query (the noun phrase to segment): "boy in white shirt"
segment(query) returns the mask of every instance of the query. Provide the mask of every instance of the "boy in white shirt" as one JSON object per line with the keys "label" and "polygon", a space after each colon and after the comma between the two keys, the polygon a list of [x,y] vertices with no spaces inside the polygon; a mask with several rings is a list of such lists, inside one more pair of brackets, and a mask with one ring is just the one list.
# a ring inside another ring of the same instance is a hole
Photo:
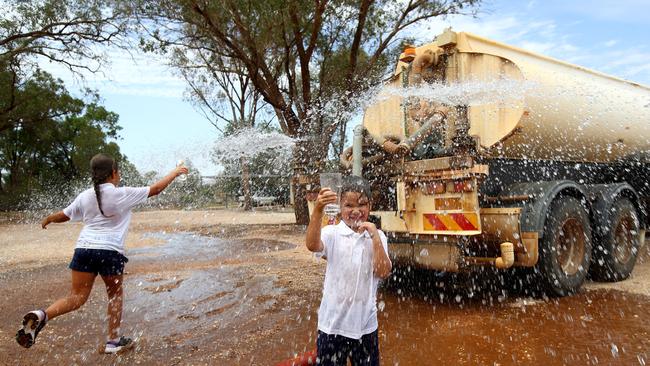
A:
{"label": "boy in white shirt", "polygon": [[16,334],[16,341],[26,349],[33,345],[37,336],[49,320],[77,309],[85,303],[92,289],[96,276],[100,275],[105,284],[109,299],[108,306],[108,337],[103,353],[117,353],[133,347],[133,340],[118,335],[121,322],[123,294],[122,288],[124,265],[128,260],[124,255],[124,244],[131,217],[131,211],[135,206],[160,193],[179,175],[188,173],[187,168],[182,166],[176,168],[166,176],[149,187],[118,187],[121,178],[116,161],[108,155],[98,154],[92,158],[90,163],[92,175],[93,188],[88,189],[78,195],[68,207],[45,218],[41,223],[43,230],[51,223],[60,223],[68,221],[83,221],[84,226],[79,235],[72,260],[70,264],[72,284],[70,294],[56,301],[44,310],[34,310],[24,316],[22,326]]}
{"label": "boy in white shirt", "polygon": [[327,187],[321,187],[306,234],[306,245],[309,250],[327,260],[327,264],[322,299],[318,314],[317,363],[321,365],[346,365],[349,356],[352,365],[379,365],[378,330],[376,299],[376,294],[379,281],[387,277],[390,273],[392,266],[387,254],[387,237],[372,223],[368,222],[371,192],[368,183],[358,177],[346,177],[341,192],[341,222],[336,225],[329,225],[321,229],[324,205],[337,202],[336,194]]}

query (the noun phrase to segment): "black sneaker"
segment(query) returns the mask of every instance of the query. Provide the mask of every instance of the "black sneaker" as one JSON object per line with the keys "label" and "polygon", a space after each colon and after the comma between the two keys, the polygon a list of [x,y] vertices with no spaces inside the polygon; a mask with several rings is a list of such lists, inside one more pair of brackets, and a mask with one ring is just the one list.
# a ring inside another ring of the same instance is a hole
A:
{"label": "black sneaker", "polygon": [[123,336],[117,341],[108,341],[105,346],[104,353],[109,354],[115,354],[120,353],[132,348],[134,344],[133,340],[129,338]]}
{"label": "black sneaker", "polygon": [[30,348],[35,342],[36,337],[46,324],[45,317],[45,312],[42,310],[37,310],[27,313],[24,317],[22,323],[23,327],[17,331],[16,337],[17,343],[23,347]]}

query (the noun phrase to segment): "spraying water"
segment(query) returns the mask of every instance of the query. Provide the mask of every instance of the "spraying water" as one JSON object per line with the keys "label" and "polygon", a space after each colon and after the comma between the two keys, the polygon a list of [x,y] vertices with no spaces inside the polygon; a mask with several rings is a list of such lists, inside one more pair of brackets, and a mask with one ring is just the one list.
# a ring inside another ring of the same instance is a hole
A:
{"label": "spraying water", "polygon": [[368,99],[368,105],[373,104],[394,96],[409,98],[417,98],[450,106],[459,105],[476,106],[490,104],[497,104],[505,106],[518,106],[523,96],[535,91],[538,85],[533,81],[509,79],[505,78],[485,81],[481,80],[469,80],[458,83],[424,83],[420,85],[405,88],[387,87],[380,93],[376,90],[372,91],[377,96]]}
{"label": "spraying water", "polygon": [[261,153],[272,151],[279,157],[290,157],[291,150],[295,143],[293,139],[279,132],[263,132],[254,128],[247,128],[233,135],[228,136],[216,141],[213,156],[216,159],[234,160],[242,157],[249,158],[253,157]]}

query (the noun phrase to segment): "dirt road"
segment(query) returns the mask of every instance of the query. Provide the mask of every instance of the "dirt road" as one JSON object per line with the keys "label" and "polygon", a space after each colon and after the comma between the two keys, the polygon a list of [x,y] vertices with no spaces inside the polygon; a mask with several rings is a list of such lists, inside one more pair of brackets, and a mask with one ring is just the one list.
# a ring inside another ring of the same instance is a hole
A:
{"label": "dirt road", "polygon": [[[19,321],[26,311],[45,306],[69,290],[68,264],[80,224],[51,225],[45,232],[36,224],[0,223],[0,364],[103,364],[182,365],[201,364],[224,365],[271,365],[314,347],[317,309],[320,300],[324,263],[316,260],[304,248],[304,228],[293,225],[293,213],[276,212],[206,211],[150,211],[135,213],[127,242],[129,260],[125,282],[124,333],[137,339],[137,348],[120,356],[102,355],[96,351],[104,343],[106,295],[99,279],[88,302],[78,311],[53,320],[40,335],[36,345],[28,350],[20,348],[13,339]],[[380,344],[383,364],[417,365],[440,364],[642,364],[650,362],[650,262],[647,245],[632,278],[616,284],[587,284],[582,294],[562,299],[522,299],[497,286],[484,289],[480,293],[451,291],[447,288],[450,284],[431,276],[427,289],[405,289],[392,285],[380,292]]]}

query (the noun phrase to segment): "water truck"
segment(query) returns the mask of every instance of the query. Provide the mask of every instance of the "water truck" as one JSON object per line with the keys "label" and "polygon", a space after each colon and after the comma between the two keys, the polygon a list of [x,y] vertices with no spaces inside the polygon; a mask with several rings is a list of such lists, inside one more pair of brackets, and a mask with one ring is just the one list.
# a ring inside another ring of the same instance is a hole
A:
{"label": "water truck", "polygon": [[[430,44],[407,48],[401,55],[394,74],[384,85],[379,98],[365,109],[362,125],[356,127],[353,144],[341,156],[342,167],[369,180],[373,191],[373,217],[389,239],[389,254],[397,268],[410,266],[439,271],[463,272],[487,266],[498,269],[531,273],[534,281],[552,295],[563,296],[577,292],[587,277],[600,281],[617,281],[627,278],[633,270],[648,225],[650,128],[650,88],[468,33],[446,30]],[[507,90],[509,101],[496,98],[503,90],[488,90],[482,103],[444,101],[416,93],[427,88],[434,94],[440,88],[461,87],[468,83],[502,86],[514,82],[531,87]]]}

